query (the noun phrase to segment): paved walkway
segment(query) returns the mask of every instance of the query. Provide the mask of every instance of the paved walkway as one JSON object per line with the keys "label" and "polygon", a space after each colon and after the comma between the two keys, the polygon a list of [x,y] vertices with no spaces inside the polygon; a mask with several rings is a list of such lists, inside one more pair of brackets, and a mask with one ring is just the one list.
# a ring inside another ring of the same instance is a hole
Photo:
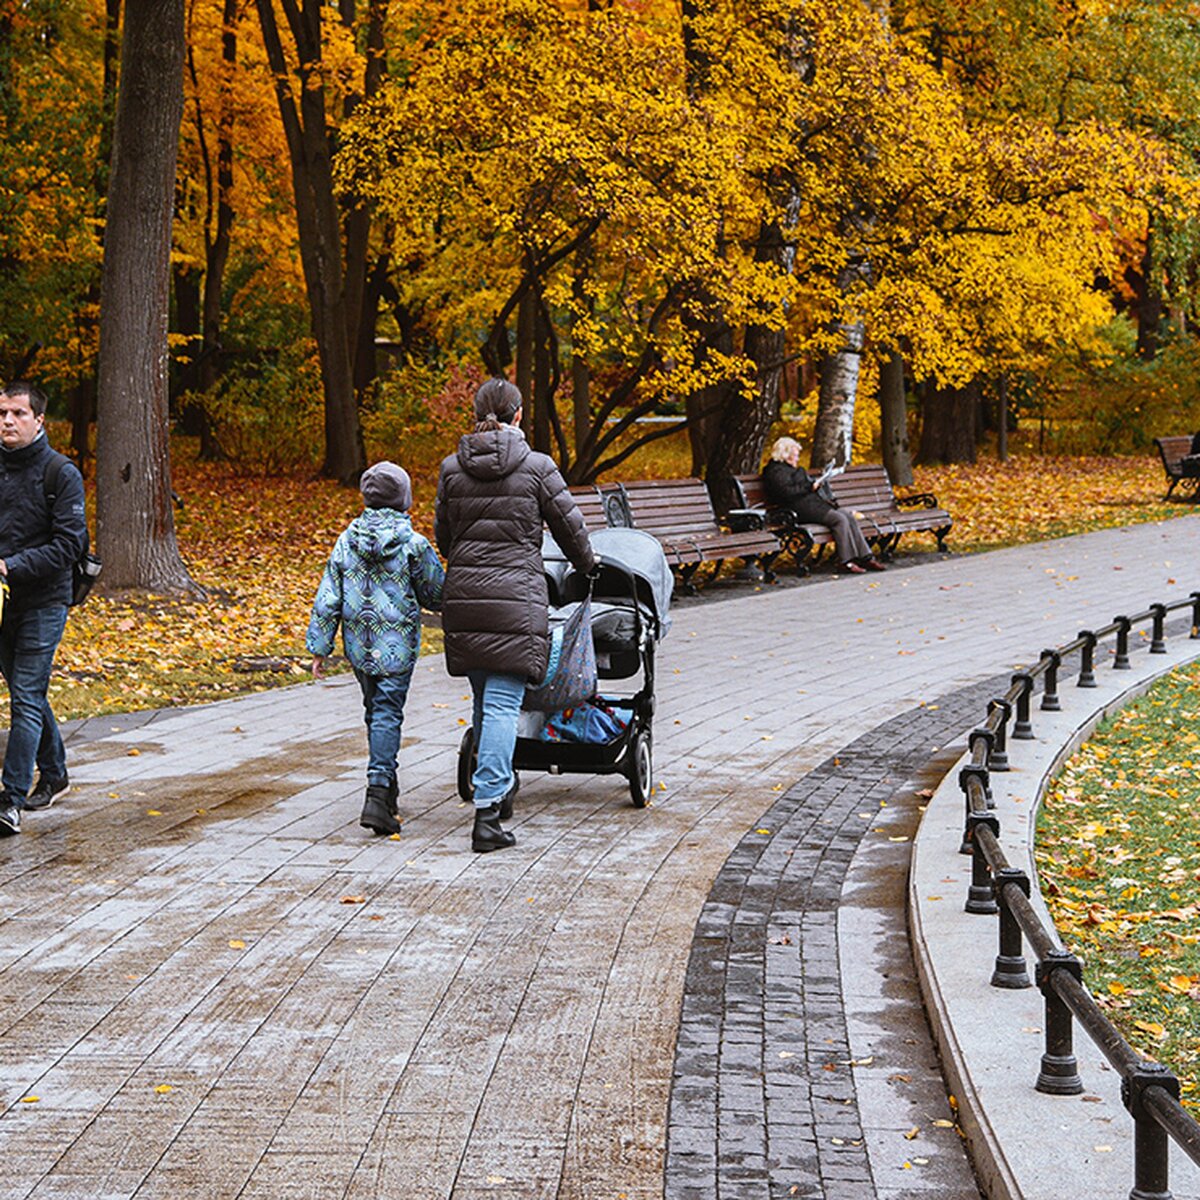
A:
{"label": "paved walkway", "polygon": [[[454,794],[454,756],[468,707],[463,686],[427,659],[409,697],[401,839],[371,839],[357,825],[364,754],[356,687],[346,680],[270,693],[118,728],[74,750],[72,795],[0,847],[0,1197],[480,1197],[646,1198],[674,1194],[756,1196],[768,1193],[730,1171],[684,1181],[667,1155],[669,1120],[678,1137],[676,1036],[693,1003],[693,935],[738,862],[730,857],[785,795],[815,828],[829,818],[846,900],[836,932],[850,1053],[876,975],[896,973],[900,1009],[910,968],[870,914],[874,865],[903,859],[902,833],[872,820],[856,848],[838,834],[893,788],[889,817],[912,824],[918,803],[903,774],[955,730],[906,719],[1115,614],[1189,592],[1200,545],[1200,523],[1190,518],[870,576],[834,579],[681,605],[659,661],[655,804],[638,812],[619,778],[526,776],[518,803],[516,850],[483,857],[468,852],[468,812]],[[884,1173],[904,1133],[873,1122],[862,1097],[856,1099],[866,1147],[845,1176],[798,1153],[791,1184],[764,1159],[773,1195],[969,1194],[968,1176],[948,1165],[956,1184]],[[837,786],[841,752],[870,730],[898,719],[897,750],[869,792]],[[831,1016],[830,1044],[841,1054],[836,1013],[820,1012],[816,975],[802,973],[804,1006],[777,1011],[820,1054],[817,1019]],[[833,880],[787,919],[821,928],[820,971],[833,970]],[[914,1040],[906,1074],[936,1091],[925,1049]],[[736,1120],[716,1129],[716,1157],[731,1167]],[[766,944],[772,957],[787,958],[786,929]]]}

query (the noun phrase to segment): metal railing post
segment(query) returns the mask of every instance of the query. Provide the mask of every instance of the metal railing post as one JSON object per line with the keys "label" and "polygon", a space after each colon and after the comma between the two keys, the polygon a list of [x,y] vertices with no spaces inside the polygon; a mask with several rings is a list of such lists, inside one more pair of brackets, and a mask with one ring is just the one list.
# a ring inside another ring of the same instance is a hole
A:
{"label": "metal railing post", "polygon": [[1027,673],[1017,673],[1012,676],[1012,683],[1021,687],[1016,706],[1016,716],[1010,736],[1015,740],[1032,740],[1034,736],[1030,716],[1030,701],[1033,685],[1033,677]]}
{"label": "metal railing post", "polygon": [[973,854],[971,835],[971,819],[973,811],[971,804],[970,782],[973,778],[978,780],[985,797],[985,803],[990,793],[989,774],[987,768],[969,763],[960,770],[958,778],[959,785],[963,793],[965,810],[963,838],[960,847],[960,854]]}
{"label": "metal railing post", "polygon": [[1144,1097],[1147,1088],[1160,1087],[1177,1101],[1180,1095],[1179,1081],[1165,1065],[1152,1062],[1137,1063],[1124,1077],[1121,1086],[1121,1098],[1134,1120],[1134,1186],[1130,1193],[1130,1200],[1173,1200],[1169,1186],[1169,1141],[1167,1133],[1145,1106]]}
{"label": "metal railing post", "polygon": [[995,837],[999,838],[999,820],[990,812],[971,812],[968,818],[968,836],[972,851],[972,875],[964,910],[969,913],[986,915],[998,913],[999,909],[992,883],[990,868],[977,836],[979,830],[984,827],[989,828]]}
{"label": "metal railing post", "polygon": [[976,750],[976,743],[981,742],[986,746],[982,764],[985,768],[990,769],[992,752],[996,741],[996,736],[993,731],[985,727],[976,727],[968,736],[968,745],[969,751],[974,758]]}
{"label": "metal railing post", "polygon": [[1043,711],[1061,711],[1061,705],[1058,694],[1058,673],[1062,660],[1061,655],[1056,649],[1046,649],[1041,652],[1040,658],[1046,661],[1047,665],[1043,675],[1044,680],[1042,701],[1040,706]]}
{"label": "metal railing post", "polygon": [[1081,630],[1077,636],[1085,641],[1080,656],[1080,670],[1077,682],[1077,687],[1084,688],[1094,688],[1098,686],[1094,672],[1094,653],[1097,641],[1095,633],[1090,630]]}
{"label": "metal railing post", "polygon": [[1129,634],[1133,623],[1128,616],[1121,615],[1114,617],[1114,623],[1117,627],[1116,655],[1113,664],[1113,669],[1132,669],[1129,657]]}
{"label": "metal railing post", "polygon": [[1026,897],[1030,897],[1031,887],[1028,875],[1021,868],[1005,867],[994,873],[994,891],[999,903],[999,949],[990,986],[1008,989],[1024,989],[1032,986],[1022,948],[1022,935],[1020,926],[1007,901],[1005,888],[1009,885],[1016,885]]}
{"label": "metal railing post", "polygon": [[1200,638],[1200,591],[1196,591],[1189,594],[1192,601],[1192,625],[1190,635],[1192,639]]}
{"label": "metal railing post", "polygon": [[1165,625],[1167,606],[1162,603],[1150,604],[1149,608],[1153,616],[1152,642],[1148,651],[1152,654],[1165,654],[1167,650],[1165,639]]}
{"label": "metal railing post", "polygon": [[1007,751],[1007,725],[1012,713],[1012,706],[1006,699],[996,698],[989,701],[988,706],[988,715],[999,709],[1003,714],[996,730],[995,739],[989,757],[989,770],[1004,772],[1010,769]]}
{"label": "metal railing post", "polygon": [[1035,1088],[1041,1092],[1058,1095],[1072,1095],[1081,1093],[1084,1089],[1078,1073],[1078,1063],[1073,1051],[1072,1013],[1053,987],[1053,976],[1056,971],[1067,971],[1082,983],[1082,971],[1080,961],[1068,951],[1055,949],[1043,960],[1036,964],[1035,981],[1045,1000],[1045,1052],[1042,1057]]}

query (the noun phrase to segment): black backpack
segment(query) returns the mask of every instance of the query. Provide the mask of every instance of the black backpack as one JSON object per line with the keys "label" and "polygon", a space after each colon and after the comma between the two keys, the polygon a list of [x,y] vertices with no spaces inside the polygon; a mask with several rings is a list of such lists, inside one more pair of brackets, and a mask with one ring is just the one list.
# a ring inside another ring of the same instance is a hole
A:
{"label": "black backpack", "polygon": [[[101,570],[101,560],[90,552],[90,541],[85,523],[85,540],[80,556],[72,565],[72,594],[69,606],[76,606],[84,602]],[[48,506],[52,509],[57,497],[57,491],[63,468],[71,461],[64,455],[52,450],[53,460],[43,478],[44,495]]]}

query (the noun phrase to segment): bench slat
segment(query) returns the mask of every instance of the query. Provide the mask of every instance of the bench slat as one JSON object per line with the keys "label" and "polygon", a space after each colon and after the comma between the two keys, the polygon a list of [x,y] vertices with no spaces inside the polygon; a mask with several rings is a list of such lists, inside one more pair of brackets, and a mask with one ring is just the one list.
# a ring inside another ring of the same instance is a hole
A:
{"label": "bench slat", "polygon": [[660,540],[671,566],[687,568],[706,562],[719,563],[729,558],[757,559],[768,571],[770,562],[780,550],[777,539],[767,531],[733,532],[722,528],[717,520],[705,485],[700,479],[634,481],[621,485],[626,508],[635,527],[647,531]]}

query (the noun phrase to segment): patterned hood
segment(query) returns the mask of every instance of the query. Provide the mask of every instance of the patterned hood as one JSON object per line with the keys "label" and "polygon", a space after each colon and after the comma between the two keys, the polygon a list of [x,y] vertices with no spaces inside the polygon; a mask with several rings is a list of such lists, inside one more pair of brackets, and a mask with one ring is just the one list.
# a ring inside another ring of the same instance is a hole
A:
{"label": "patterned hood", "polygon": [[396,557],[414,537],[410,516],[393,509],[380,508],[366,510],[350,524],[347,533],[351,549],[365,563],[384,563]]}

